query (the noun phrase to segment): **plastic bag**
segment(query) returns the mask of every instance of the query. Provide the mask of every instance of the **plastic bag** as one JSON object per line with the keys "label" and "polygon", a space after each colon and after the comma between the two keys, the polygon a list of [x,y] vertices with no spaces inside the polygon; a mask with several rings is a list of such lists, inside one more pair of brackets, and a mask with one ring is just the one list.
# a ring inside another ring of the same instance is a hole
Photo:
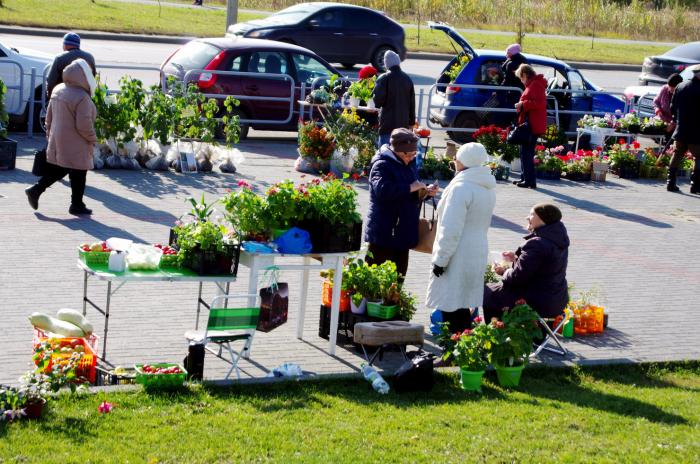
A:
{"label": "plastic bag", "polygon": [[148,169],[159,171],[169,171],[169,166],[168,162],[164,156],[160,154],[148,160],[145,167]]}
{"label": "plastic bag", "polygon": [[288,378],[299,377],[304,375],[303,371],[299,365],[294,363],[286,363],[274,368],[266,377],[275,377],[279,378],[281,377]]}
{"label": "plastic bag", "polygon": [[121,158],[119,155],[115,154],[110,154],[106,159],[104,164],[106,168],[111,169],[120,169],[121,167]]}
{"label": "plastic bag", "polygon": [[305,230],[296,227],[292,227],[273,242],[277,245],[279,253],[294,254],[299,254],[310,253],[312,249],[312,245],[309,232]]}
{"label": "plastic bag", "polygon": [[140,169],[140,167],[139,163],[135,159],[128,157],[123,156],[120,161],[121,163],[121,168],[123,169],[132,170],[136,170]]}
{"label": "plastic bag", "polygon": [[133,244],[129,249],[126,258],[127,266],[129,270],[157,270],[159,267],[160,261],[162,254],[162,250],[150,245]]}
{"label": "plastic bag", "polygon": [[336,149],[331,157],[330,166],[331,171],[337,178],[342,178],[344,173],[351,173],[355,160],[358,155],[358,149],[352,146],[346,153]]}
{"label": "plastic bag", "polygon": [[225,147],[216,147],[214,150],[216,155],[216,159],[219,164],[219,168],[221,172],[230,173],[235,173],[238,167],[246,161],[242,153],[238,149],[234,148],[230,149]]}
{"label": "plastic bag", "polygon": [[104,165],[104,162],[101,156],[100,151],[98,147],[93,148],[93,161],[94,169],[97,170],[103,169]]}

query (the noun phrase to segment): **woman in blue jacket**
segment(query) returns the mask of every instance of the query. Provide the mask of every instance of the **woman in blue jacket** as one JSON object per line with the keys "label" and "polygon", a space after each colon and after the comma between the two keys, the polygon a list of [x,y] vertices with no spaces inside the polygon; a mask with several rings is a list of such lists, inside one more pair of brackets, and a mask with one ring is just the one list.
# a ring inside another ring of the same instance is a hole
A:
{"label": "woman in blue jacket", "polygon": [[415,167],[418,139],[409,129],[399,128],[392,131],[389,144],[382,145],[373,159],[369,179],[370,201],[364,237],[369,244],[369,253],[366,260],[369,264],[380,264],[389,260],[396,264],[398,273],[405,276],[407,270],[409,251],[418,243],[418,220],[420,212],[421,196],[434,196],[439,188],[435,185],[427,186],[418,180]]}

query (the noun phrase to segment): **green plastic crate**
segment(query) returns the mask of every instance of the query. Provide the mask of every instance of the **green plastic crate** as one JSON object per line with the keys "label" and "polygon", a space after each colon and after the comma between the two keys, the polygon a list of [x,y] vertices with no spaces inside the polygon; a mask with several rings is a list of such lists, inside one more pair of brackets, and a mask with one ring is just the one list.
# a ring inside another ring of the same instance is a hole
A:
{"label": "green plastic crate", "polygon": [[78,247],[79,258],[88,265],[95,265],[108,264],[109,260],[110,252],[87,252]]}
{"label": "green plastic crate", "polygon": [[389,319],[393,318],[397,314],[399,309],[397,305],[388,306],[382,305],[378,303],[368,302],[367,305],[367,314],[372,317],[383,319]]}
{"label": "green plastic crate", "polygon": [[136,382],[142,385],[146,388],[174,388],[181,387],[186,379],[187,375],[187,372],[182,365],[175,363],[148,363],[148,365],[159,368],[179,367],[182,372],[178,374],[151,374],[143,372],[143,364],[136,364],[134,367],[136,371]]}
{"label": "green plastic crate", "polygon": [[163,254],[161,258],[160,263],[160,268],[162,269],[166,268],[171,269],[176,269],[180,268],[178,261],[178,254],[172,255],[167,255]]}

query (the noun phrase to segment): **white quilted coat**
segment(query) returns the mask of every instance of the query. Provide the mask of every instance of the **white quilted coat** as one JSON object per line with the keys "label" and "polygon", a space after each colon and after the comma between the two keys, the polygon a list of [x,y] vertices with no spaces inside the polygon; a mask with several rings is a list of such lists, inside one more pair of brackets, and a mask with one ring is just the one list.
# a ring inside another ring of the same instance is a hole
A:
{"label": "white quilted coat", "polygon": [[487,235],[496,201],[495,187],[496,183],[489,167],[482,166],[460,171],[445,189],[437,210],[438,214],[437,231],[432,254],[432,264],[447,268],[441,277],[436,277],[431,271],[425,305],[429,308],[450,312],[462,308],[481,306],[483,299],[484,273],[488,257],[488,242]]}

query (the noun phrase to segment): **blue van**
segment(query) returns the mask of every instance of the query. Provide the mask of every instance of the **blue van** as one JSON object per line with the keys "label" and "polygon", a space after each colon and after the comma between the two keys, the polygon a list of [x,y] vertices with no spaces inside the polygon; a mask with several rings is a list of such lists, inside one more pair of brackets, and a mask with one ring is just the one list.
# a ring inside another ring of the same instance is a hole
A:
{"label": "blue van", "polygon": [[[519,98],[519,91],[511,92],[502,89],[499,85],[503,78],[501,66],[506,59],[505,51],[474,50],[462,35],[446,24],[430,22],[429,28],[445,32],[462,50],[442,71],[437,81],[437,86],[431,100],[430,119],[444,127],[465,128],[477,129],[483,125],[495,124],[501,127],[507,127],[514,119],[516,113],[491,111],[491,108],[513,108],[511,104]],[[590,93],[603,90],[584,78],[579,71],[562,61],[537,55],[524,54],[531,65],[548,80],[548,91],[549,124],[556,123],[555,107],[562,111],[575,111],[581,114],[558,113],[558,125],[568,132],[575,132],[578,120],[586,113],[612,113],[618,110],[624,111],[626,106],[624,100],[613,95]],[[464,57],[469,61],[452,82],[446,72]],[[448,131],[449,137],[461,144],[471,140],[470,132]],[[469,88],[459,87],[460,84],[485,86],[485,88]],[[449,107],[471,107],[476,109],[453,109]],[[433,108],[443,106],[447,108]]]}

